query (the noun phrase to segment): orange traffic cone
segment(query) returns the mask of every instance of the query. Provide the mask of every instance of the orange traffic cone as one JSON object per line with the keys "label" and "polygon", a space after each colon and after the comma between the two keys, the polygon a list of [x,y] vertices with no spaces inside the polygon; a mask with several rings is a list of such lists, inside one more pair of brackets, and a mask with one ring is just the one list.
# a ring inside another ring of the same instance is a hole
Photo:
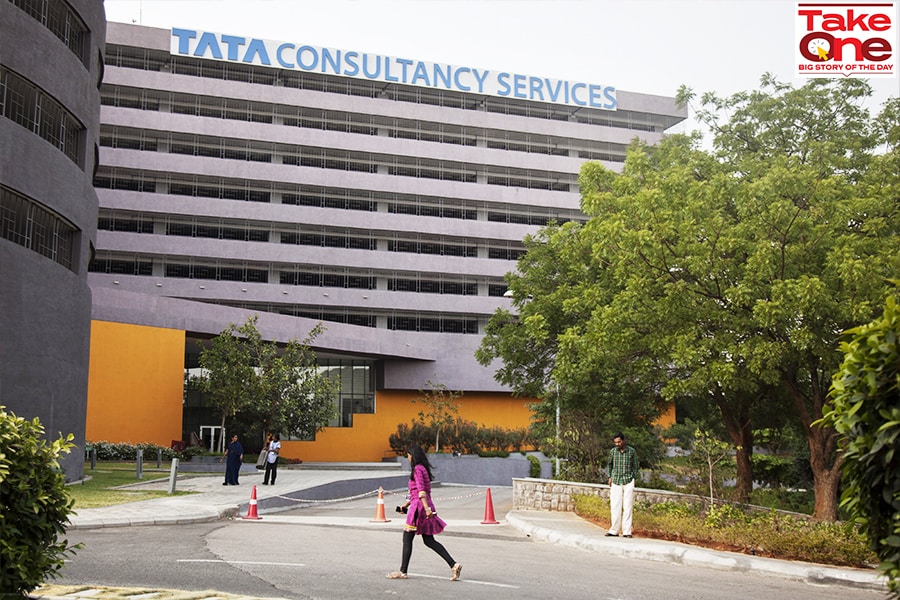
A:
{"label": "orange traffic cone", "polygon": [[256,487],[255,484],[252,488],[251,497],[249,503],[248,511],[247,515],[243,517],[244,519],[257,520],[261,520],[261,516],[258,516],[257,507],[257,494]]}
{"label": "orange traffic cone", "polygon": [[485,524],[499,524],[499,521],[495,520],[492,500],[491,489],[487,487],[484,520],[480,523]]}
{"label": "orange traffic cone", "polygon": [[370,522],[390,522],[390,520],[385,518],[385,513],[383,493],[383,488],[379,486],[378,493],[378,497],[376,505],[376,511],[374,519],[370,520]]}

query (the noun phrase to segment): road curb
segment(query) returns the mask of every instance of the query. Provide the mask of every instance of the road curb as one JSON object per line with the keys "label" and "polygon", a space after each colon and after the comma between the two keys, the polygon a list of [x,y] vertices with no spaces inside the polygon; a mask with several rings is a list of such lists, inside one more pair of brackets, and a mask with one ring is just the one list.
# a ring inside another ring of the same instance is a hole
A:
{"label": "road curb", "polygon": [[887,592],[886,582],[877,572],[757,557],[734,553],[717,551],[673,542],[662,544],[650,540],[595,537],[538,526],[512,511],[506,515],[507,522],[512,526],[539,540],[625,558],[636,558],[696,567],[703,567],[740,572],[764,573],[788,579],[798,580],[813,584],[839,585],[849,587]]}

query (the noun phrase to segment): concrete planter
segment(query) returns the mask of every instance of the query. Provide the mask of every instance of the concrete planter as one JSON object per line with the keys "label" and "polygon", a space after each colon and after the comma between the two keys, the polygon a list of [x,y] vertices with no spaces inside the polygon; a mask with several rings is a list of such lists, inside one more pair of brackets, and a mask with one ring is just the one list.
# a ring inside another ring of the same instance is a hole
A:
{"label": "concrete planter", "polygon": [[[434,475],[436,482],[491,486],[512,486],[514,478],[526,478],[530,476],[531,462],[526,455],[536,456],[541,464],[541,477],[548,477],[552,475],[552,462],[540,452],[530,452],[525,455],[512,452],[508,458],[494,457],[480,457],[476,455],[428,454],[428,458],[434,469]],[[398,457],[397,461],[401,463],[404,471],[409,472],[409,463],[405,457]]]}

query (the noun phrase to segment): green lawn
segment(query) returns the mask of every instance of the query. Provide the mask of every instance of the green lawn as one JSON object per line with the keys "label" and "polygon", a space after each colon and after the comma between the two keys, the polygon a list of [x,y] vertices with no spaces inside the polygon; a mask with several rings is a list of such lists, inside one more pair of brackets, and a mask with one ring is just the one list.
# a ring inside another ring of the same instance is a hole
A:
{"label": "green lawn", "polygon": [[[74,509],[95,508],[161,497],[169,496],[167,490],[151,490],[138,487],[120,487],[135,483],[169,478],[169,469],[164,462],[162,468],[143,468],[142,479],[137,479],[135,463],[122,463],[98,463],[97,468],[92,471],[86,464],[85,473],[85,481],[74,483],[67,486],[67,490],[75,502]],[[193,492],[176,491],[173,495],[185,495]]]}

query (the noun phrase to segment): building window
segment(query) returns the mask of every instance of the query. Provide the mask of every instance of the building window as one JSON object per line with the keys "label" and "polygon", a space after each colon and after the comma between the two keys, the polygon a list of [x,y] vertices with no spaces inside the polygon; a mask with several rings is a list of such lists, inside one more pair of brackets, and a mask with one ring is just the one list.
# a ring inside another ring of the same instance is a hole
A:
{"label": "building window", "polygon": [[7,69],[0,67],[0,114],[44,139],[61,151],[77,165],[82,166],[79,150],[85,128],[58,102],[31,82]]}
{"label": "building window", "polygon": [[332,427],[352,427],[354,414],[375,414],[375,376],[374,361],[335,359],[325,359],[319,358],[319,371],[334,381],[339,382],[339,392],[335,404],[335,416],[328,425]]}
{"label": "building window", "polygon": [[0,236],[50,259],[73,271],[73,259],[75,242],[78,230],[75,226],[37,202],[0,185]]}
{"label": "building window", "polygon": [[90,31],[74,10],[64,0],[10,0],[14,5],[39,22],[64,43],[73,54],[87,67],[87,49]]}

